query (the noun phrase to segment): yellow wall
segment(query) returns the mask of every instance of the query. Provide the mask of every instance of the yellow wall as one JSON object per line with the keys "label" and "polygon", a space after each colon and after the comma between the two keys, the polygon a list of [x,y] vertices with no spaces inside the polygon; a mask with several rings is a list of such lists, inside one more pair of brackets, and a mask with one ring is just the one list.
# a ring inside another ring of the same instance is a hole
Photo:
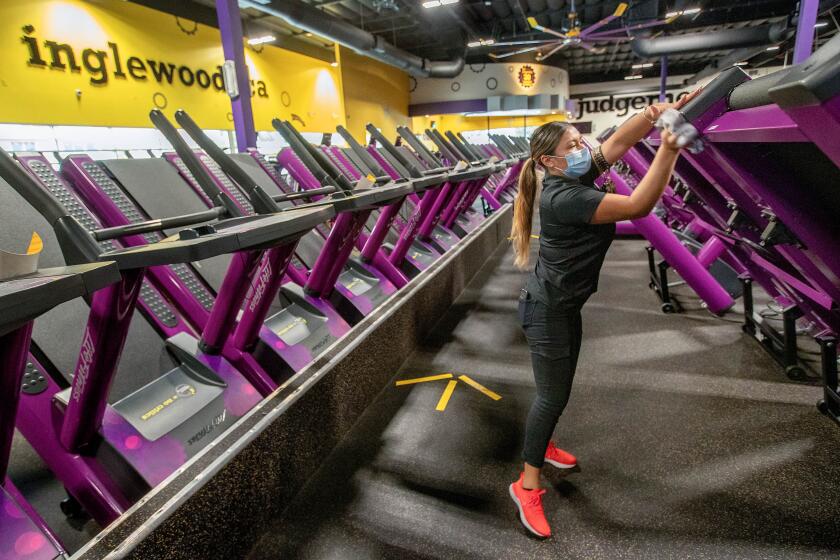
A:
{"label": "yellow wall", "polygon": [[[218,29],[182,20],[179,27],[176,17],[128,2],[113,0],[3,0],[0,4],[0,51],[4,56],[0,68],[0,122],[35,124],[96,125],[130,127],[149,127],[148,112],[158,104],[168,113],[183,107],[205,128],[232,129],[230,101],[226,94],[213,87],[185,86],[177,77],[178,68],[185,66],[196,74],[203,69],[209,78],[224,60]],[[343,119],[339,89],[339,70],[322,61],[267,45],[259,52],[249,48],[246,54],[252,80],[264,82],[264,95],[252,96],[256,129],[272,130],[270,122],[273,117],[292,118],[301,129],[313,131],[333,130]],[[72,47],[78,69],[72,72],[66,52],[57,57],[67,68],[51,68],[53,58],[45,40]],[[155,81],[148,60],[174,64],[176,73],[171,83]],[[146,71],[134,70],[137,76],[146,76],[145,80],[132,77],[127,67],[130,56],[142,60]],[[37,51],[44,64],[31,64],[33,43],[38,44]],[[114,52],[109,42],[117,45],[122,72],[117,69]],[[98,71],[103,60],[107,74]]]}
{"label": "yellow wall", "polygon": [[411,121],[408,116],[409,94],[409,78],[406,73],[396,68],[357,54],[347,49],[342,48],[340,53],[346,117],[346,127],[357,140],[361,142],[365,139],[365,125],[370,122],[382,129],[389,138],[394,139],[396,126],[411,126]]}

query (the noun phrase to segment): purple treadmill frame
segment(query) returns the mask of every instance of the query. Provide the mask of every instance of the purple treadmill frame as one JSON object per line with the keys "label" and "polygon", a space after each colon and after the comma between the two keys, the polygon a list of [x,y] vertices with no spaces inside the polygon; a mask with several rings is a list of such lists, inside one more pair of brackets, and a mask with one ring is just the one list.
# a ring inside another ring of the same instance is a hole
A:
{"label": "purple treadmill frame", "polygon": [[[430,195],[432,190],[437,190],[440,185],[426,189],[422,199],[415,205],[407,221],[396,231],[398,239],[390,253],[386,254],[382,247],[385,238],[406,199],[402,199],[382,209],[370,234],[360,236],[357,246],[361,251],[362,259],[372,263],[383,271],[392,270],[398,274],[387,273],[398,288],[404,286],[410,278],[402,269],[404,263],[418,271],[426,270],[427,266],[424,262],[414,257],[409,251],[417,237],[421,219],[431,206],[432,200],[423,204],[423,199]],[[349,180],[358,180],[362,178],[362,174],[339,148],[322,146],[322,151],[336,163]],[[436,260],[441,254],[434,248],[420,241]],[[393,180],[407,179],[396,175],[391,175],[389,170],[385,170]],[[414,193],[408,196],[419,197]]]}
{"label": "purple treadmill frame", "polygon": [[0,391],[5,397],[0,413],[3,417],[0,423],[0,493],[0,558],[10,558],[25,557],[40,560],[52,560],[62,555],[64,550],[58,539],[43,519],[25,499],[6,475],[14,431],[16,414],[21,394],[20,389],[28,356],[33,326],[33,320],[0,337]]}
{"label": "purple treadmill frame", "polygon": [[[99,524],[105,526],[131,506],[132,500],[98,462],[96,457],[82,451],[99,433],[152,488],[184,463],[186,455],[178,442],[166,435],[153,442],[144,442],[141,434],[106,402],[144,278],[144,269],[121,271],[122,281],[94,293],[91,302],[91,310],[74,376],[70,402],[63,415],[56,412],[55,395],[62,390],[49,375],[44,375],[48,387],[38,395],[22,394],[16,426],[69,492]],[[256,405],[261,398],[254,386],[248,382],[223,358],[199,353],[195,356],[228,383],[224,403],[234,420]],[[48,190],[28,164],[43,156],[26,156],[21,163],[41,187]],[[146,244],[138,235],[119,238],[127,246]],[[68,188],[68,196],[86,212],[92,215],[75,193]],[[49,369],[33,355],[28,358],[41,372]]]}
{"label": "purple treadmill frame", "polygon": [[[159,284],[170,300],[191,322],[195,321],[197,332],[201,333],[202,348],[222,349],[229,336],[237,326],[229,315],[232,300],[242,301],[246,294],[242,292],[244,285],[246,293],[257,272],[257,265],[244,265],[253,258],[260,260],[263,251],[253,251],[247,260],[236,255],[232,260],[211,312],[207,314],[184,286],[172,278]],[[106,228],[134,223],[96,183],[86,170],[84,164],[95,161],[87,155],[70,155],[62,163],[62,169],[75,190]],[[223,352],[222,355],[263,396],[270,394],[280,384],[272,375],[257,364],[255,360],[243,357],[241,352]],[[240,325],[243,330],[250,327],[242,326],[254,321],[253,315],[254,311],[267,314],[267,305],[258,305],[251,303],[245,308]],[[266,253],[281,252],[280,256],[271,256],[272,263],[281,266],[287,253],[287,246],[267,250]],[[126,197],[126,204],[131,204],[142,221],[150,218]],[[148,240],[143,237],[126,242],[134,246],[147,244]],[[265,278],[275,279],[276,271],[260,269]],[[225,295],[225,290],[229,291],[223,303],[228,312],[223,314],[219,303]],[[264,292],[268,293],[275,287],[260,285]],[[245,278],[239,279],[235,274],[248,274]],[[169,267],[155,267],[168,272]]]}
{"label": "purple treadmill frame", "polygon": [[[261,282],[256,288],[274,296],[264,298],[265,305],[270,305],[283,285],[291,280],[303,286],[306,273],[288,263],[283,264],[286,254],[277,254],[277,248],[267,251],[260,269],[255,275]],[[250,370],[258,367],[250,354],[257,341],[247,329],[253,330],[257,324],[255,309],[247,309],[241,320],[249,326],[237,330],[234,340],[227,340],[221,353],[240,367]],[[266,326],[260,326],[258,336],[266,346],[278,354],[294,373],[299,371],[314,361],[315,357],[305,344],[287,344],[282,337]],[[247,197],[224,173],[218,165],[203,151],[195,150],[199,161],[220,190],[227,193],[244,214],[253,216],[254,210]],[[326,318],[330,335],[337,340],[349,331],[351,327],[327,300],[304,294],[305,301],[317,310]],[[165,152],[162,157],[173,165],[184,180],[208,206],[212,205],[178,154],[174,152]],[[263,167],[265,162],[257,157],[258,153],[254,150],[249,150],[249,154]],[[278,266],[284,266],[285,274],[279,273]],[[257,310],[267,314],[269,309]],[[266,170],[273,181],[273,176]]]}
{"label": "purple treadmill frame", "polygon": [[[445,252],[453,247],[455,243],[450,243],[449,240],[459,239],[463,236],[444,226],[440,223],[443,213],[447,207],[447,202],[450,198],[451,192],[455,189],[456,183],[447,180],[442,186],[426,194],[435,197],[428,203],[432,206],[420,223],[418,234],[419,239],[434,246],[441,252]],[[368,146],[367,150],[382,168],[392,177],[398,177],[399,174],[375,146]],[[414,201],[416,205],[419,201]]]}
{"label": "purple treadmill frame", "polygon": [[[339,215],[335,221],[323,248],[309,274],[304,288],[308,294],[328,300],[334,290],[365,317],[375,309],[375,303],[366,295],[357,295],[337,281],[355,246],[355,242],[372,210],[365,210],[360,212],[349,212]],[[277,157],[278,165],[286,169],[290,176],[304,189],[321,187],[317,180],[289,146],[281,150]],[[377,279],[380,292],[388,297],[397,291],[396,286],[380,270],[362,263],[366,272]]]}

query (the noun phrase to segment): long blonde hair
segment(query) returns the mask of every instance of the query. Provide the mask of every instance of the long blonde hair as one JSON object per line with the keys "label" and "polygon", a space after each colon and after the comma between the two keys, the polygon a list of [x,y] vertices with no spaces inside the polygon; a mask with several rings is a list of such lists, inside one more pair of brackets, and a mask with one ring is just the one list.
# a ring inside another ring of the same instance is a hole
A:
{"label": "long blonde hair", "polygon": [[526,268],[529,261],[530,243],[533,219],[534,202],[537,186],[536,164],[543,155],[552,155],[564,133],[569,129],[569,124],[555,121],[544,124],[537,128],[533,133],[530,140],[530,157],[525,163],[520,173],[518,181],[518,191],[514,204],[514,213],[511,238],[515,254],[515,265],[521,269]]}

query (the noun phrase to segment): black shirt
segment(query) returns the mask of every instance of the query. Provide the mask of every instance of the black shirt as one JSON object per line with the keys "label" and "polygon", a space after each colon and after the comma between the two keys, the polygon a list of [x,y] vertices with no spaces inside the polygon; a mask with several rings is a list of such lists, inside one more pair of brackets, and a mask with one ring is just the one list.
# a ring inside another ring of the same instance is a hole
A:
{"label": "black shirt", "polygon": [[593,183],[600,173],[594,161],[590,171],[577,180],[548,174],[544,178],[539,207],[541,229],[539,243],[539,256],[534,270],[527,282],[527,291],[544,304],[553,308],[568,308],[582,306],[597,289],[600,270],[615,233],[615,223],[594,225],[589,223],[597,207],[606,193],[598,189]]}

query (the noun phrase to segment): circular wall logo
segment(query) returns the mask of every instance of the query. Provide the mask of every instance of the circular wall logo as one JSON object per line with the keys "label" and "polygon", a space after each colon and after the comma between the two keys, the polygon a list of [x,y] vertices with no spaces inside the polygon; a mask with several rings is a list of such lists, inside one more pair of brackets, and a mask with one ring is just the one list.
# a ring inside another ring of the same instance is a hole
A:
{"label": "circular wall logo", "polygon": [[537,82],[537,74],[534,69],[526,64],[526,65],[519,69],[519,85],[525,88],[533,87]]}
{"label": "circular wall logo", "polygon": [[536,74],[534,69],[529,65],[525,65],[520,68],[518,75],[518,80],[520,85],[525,88],[530,88],[534,86],[536,81]]}

